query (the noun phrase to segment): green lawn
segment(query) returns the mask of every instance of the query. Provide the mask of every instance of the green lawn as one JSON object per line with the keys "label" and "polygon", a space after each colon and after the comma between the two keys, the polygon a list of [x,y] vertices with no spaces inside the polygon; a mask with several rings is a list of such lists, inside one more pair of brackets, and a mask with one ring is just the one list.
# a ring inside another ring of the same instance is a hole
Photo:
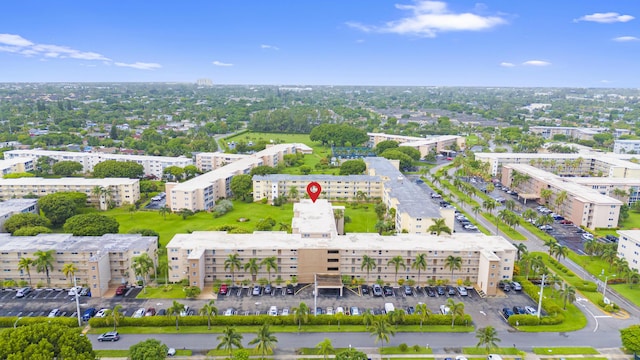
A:
{"label": "green lawn", "polygon": [[[303,347],[305,348],[300,348],[296,349],[296,355],[318,355],[318,348],[313,348]],[[349,348],[334,348],[334,354],[337,353],[341,352],[348,349]]]}
{"label": "green lawn", "polygon": [[[207,352],[207,356],[225,356],[229,355],[227,350],[219,349],[213,349]],[[249,352],[249,356],[262,356],[262,353],[255,348],[251,347],[253,348],[243,348]],[[272,355],[273,351],[267,351],[265,352],[267,356]],[[235,348],[232,353],[235,353]]]}
{"label": "green lawn", "polygon": [[[114,357],[118,357],[127,358],[129,355],[129,350],[94,350],[98,358]],[[193,351],[189,350],[180,350],[176,349],[176,356],[191,356]]]}
{"label": "green lawn", "polygon": [[398,346],[390,346],[380,349],[380,354],[386,355],[391,354],[433,354],[432,348],[428,348],[421,345],[417,352],[414,347],[410,344],[408,348],[406,351],[402,351]]}
{"label": "green lawn", "polygon": [[174,284],[170,285],[166,288],[162,285],[157,287],[146,287],[144,291],[142,291],[138,294],[137,298],[148,299],[148,298],[165,299],[185,299],[185,294],[181,285]]}
{"label": "green lawn", "polygon": [[636,284],[631,287],[627,284],[611,284],[613,285],[608,285],[608,289],[613,288],[617,293],[621,295],[629,301],[636,305],[640,307],[640,287]]}
{"label": "green lawn", "polygon": [[[491,350],[490,353],[494,354],[509,355],[521,355],[523,352],[514,347],[503,347]],[[486,349],[482,348],[470,347],[463,347],[463,354],[476,355],[487,355]]]}
{"label": "green lawn", "polygon": [[597,350],[591,347],[549,347],[551,348],[543,347],[534,347],[533,350],[534,353],[540,355],[596,355],[600,353]]}
{"label": "green lawn", "polygon": [[497,221],[500,222],[499,228],[503,233],[507,235],[507,237],[513,240],[526,241],[526,237],[519,232],[513,229],[508,226],[503,222],[497,219],[493,214],[488,213],[484,213],[481,215],[495,226]]}

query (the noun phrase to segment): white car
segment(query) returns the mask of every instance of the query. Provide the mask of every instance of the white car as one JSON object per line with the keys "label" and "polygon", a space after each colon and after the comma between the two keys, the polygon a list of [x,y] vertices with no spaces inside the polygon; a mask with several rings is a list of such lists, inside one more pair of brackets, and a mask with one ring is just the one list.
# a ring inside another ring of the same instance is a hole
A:
{"label": "white car", "polygon": [[538,313],[536,309],[530,306],[526,306],[525,309],[526,314],[533,315],[537,315]]}
{"label": "white car", "polygon": [[457,355],[455,359],[458,360],[466,360],[468,359],[464,356],[459,355],[458,357]]}
{"label": "white car", "polygon": [[176,349],[174,348],[169,348],[167,352],[167,356],[175,356],[176,354]]}
{"label": "white car", "polygon": [[106,312],[110,309],[104,308],[102,309],[101,309],[96,313],[94,317],[101,318],[107,317],[106,316]]}
{"label": "white car", "polygon": [[590,233],[584,233],[581,235],[582,239],[587,240],[591,240],[595,237]]}
{"label": "white car", "polygon": [[49,318],[54,318],[60,315],[60,310],[58,309],[53,309],[48,315]]}
{"label": "white car", "polygon": [[271,306],[268,312],[268,315],[271,316],[277,316],[278,314],[278,310],[276,306]]}
{"label": "white car", "polygon": [[185,305],[184,309],[180,312],[180,316],[183,317],[187,316],[190,309],[190,307]]}
{"label": "white car", "polygon": [[68,296],[76,296],[76,294],[80,295],[81,290],[82,292],[82,287],[80,286],[75,286],[70,289],[68,293]]}
{"label": "white car", "polygon": [[138,308],[140,309],[136,310],[132,316],[134,318],[140,318],[145,316],[146,310],[145,308]]}
{"label": "white car", "polygon": [[440,308],[440,312],[444,315],[448,315],[450,311],[450,308],[449,307],[445,305],[441,305]]}
{"label": "white car", "polygon": [[335,313],[338,314],[344,314],[344,310],[343,307],[337,307]]}
{"label": "white car", "polygon": [[327,307],[326,311],[326,315],[334,315],[334,311],[333,307]]}
{"label": "white car", "polygon": [[458,286],[460,287],[457,287],[458,292],[460,296],[468,296],[468,293],[466,288],[462,286]]}
{"label": "white car", "polygon": [[285,307],[282,311],[281,315],[284,316],[288,316],[289,314],[289,308]]}

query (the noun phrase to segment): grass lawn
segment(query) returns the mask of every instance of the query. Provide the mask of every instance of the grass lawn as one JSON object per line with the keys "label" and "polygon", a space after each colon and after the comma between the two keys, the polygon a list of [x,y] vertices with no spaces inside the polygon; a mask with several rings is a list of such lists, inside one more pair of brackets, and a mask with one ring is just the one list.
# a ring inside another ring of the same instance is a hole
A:
{"label": "grass lawn", "polygon": [[147,298],[166,299],[184,299],[185,295],[182,286],[174,284],[170,285],[166,288],[162,285],[157,287],[145,287],[146,294],[142,290],[136,298],[147,299]]}
{"label": "grass lawn", "polygon": [[493,214],[487,213],[483,213],[482,216],[494,225],[496,225],[496,221],[500,222],[499,228],[509,239],[523,241],[527,240],[526,237],[517,231],[511,228],[501,221],[496,218]]}
{"label": "grass lawn", "polygon": [[112,357],[118,357],[127,358],[129,354],[129,350],[94,350],[97,356],[97,358]]}
{"label": "grass lawn", "polygon": [[640,306],[640,287],[636,284],[631,287],[627,284],[615,284],[613,285],[608,285],[608,289],[612,288],[619,294],[637,306]]}
{"label": "grass lawn", "polygon": [[[228,354],[228,350],[218,349],[213,349],[209,351],[208,351],[206,355],[209,356],[227,356]],[[245,348],[242,350],[247,350],[249,354],[249,356],[262,356],[262,353],[255,348],[251,347],[252,348]],[[268,356],[273,354],[273,351],[267,351],[264,353]],[[236,352],[238,350],[236,349],[232,350],[232,354]]]}
{"label": "grass lawn", "polygon": [[[509,355],[521,355],[523,352],[514,347],[503,347],[491,350],[490,353],[494,354]],[[470,347],[465,347],[462,349],[464,354],[475,355],[487,355],[486,349],[482,348]]]}
{"label": "grass lawn", "polygon": [[540,355],[596,355],[600,353],[597,350],[591,347],[549,347],[551,348],[543,347],[534,347],[533,350],[534,353]]}
{"label": "grass lawn", "polygon": [[[296,355],[318,355],[318,348],[310,348],[307,347],[303,348],[299,348],[294,351],[296,351]],[[334,348],[334,354],[337,353],[341,352],[348,349],[349,348]]]}
{"label": "grass lawn", "polygon": [[398,346],[388,346],[390,347],[385,347],[381,349],[380,350],[380,354],[433,354],[432,348],[429,347],[429,348],[422,346],[419,347],[418,352],[413,346],[409,346],[407,350],[406,351],[402,351]]}
{"label": "grass lawn", "polygon": [[466,146],[469,148],[479,143],[479,138],[478,136],[474,134],[471,134],[466,137]]}

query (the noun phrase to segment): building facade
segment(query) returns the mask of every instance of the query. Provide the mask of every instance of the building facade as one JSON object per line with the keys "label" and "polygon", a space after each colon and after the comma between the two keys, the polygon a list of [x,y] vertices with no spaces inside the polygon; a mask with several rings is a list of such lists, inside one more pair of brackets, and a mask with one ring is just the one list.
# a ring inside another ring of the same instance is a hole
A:
{"label": "building facade", "polygon": [[38,214],[39,210],[37,204],[37,199],[10,199],[5,201],[0,202],[0,231],[5,231],[4,224],[9,218],[15,214],[26,213],[31,213]]}
{"label": "building facade", "polygon": [[617,252],[619,257],[627,260],[630,269],[634,269],[640,271],[640,230],[619,230],[618,233],[619,236]]}
{"label": "building facade", "polygon": [[380,141],[396,141],[402,146],[412,147],[420,151],[422,157],[423,157],[433,150],[440,152],[456,147],[462,150],[466,145],[466,141],[465,137],[454,135],[433,136],[425,138],[390,134],[378,133],[368,133],[369,139],[369,147],[375,147]]}
{"label": "building facade", "polygon": [[619,154],[640,154],[640,140],[615,140],[614,143],[613,152]]}
{"label": "building facade", "polygon": [[[75,276],[78,285],[89,287],[93,297],[102,297],[109,289],[125,283],[135,284],[137,280],[132,265],[133,259],[146,252],[157,266],[157,237],[134,234],[106,234],[102,236],[74,236],[70,234],[41,234],[36,236],[22,237],[14,237],[8,234],[0,234],[0,253],[2,257],[2,277],[4,281],[11,280],[18,282],[31,282],[32,286],[37,287],[70,288],[73,280],[65,277],[62,271],[65,264],[74,264],[77,269]],[[35,251],[45,251],[53,250],[53,268],[49,273],[49,285],[45,273],[36,271],[33,266],[30,270],[30,277],[25,270],[18,270],[20,258],[27,258],[36,259]]]}
{"label": "building facade", "polygon": [[34,171],[35,166],[35,162],[33,158],[11,158],[13,159],[0,160],[0,169],[1,175],[5,175],[15,173],[23,173],[30,172]]}

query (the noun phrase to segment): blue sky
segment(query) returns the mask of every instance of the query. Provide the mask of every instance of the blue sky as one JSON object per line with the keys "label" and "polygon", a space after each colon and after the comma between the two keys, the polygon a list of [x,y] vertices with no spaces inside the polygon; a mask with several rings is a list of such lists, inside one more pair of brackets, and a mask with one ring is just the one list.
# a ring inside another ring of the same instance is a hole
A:
{"label": "blue sky", "polygon": [[216,84],[332,85],[384,85],[640,87],[640,1],[634,0],[511,0],[487,1],[480,3],[464,1],[309,0],[157,1],[39,1],[4,1],[0,6],[0,82],[55,82],[164,81],[193,82],[199,78],[209,78]]}

